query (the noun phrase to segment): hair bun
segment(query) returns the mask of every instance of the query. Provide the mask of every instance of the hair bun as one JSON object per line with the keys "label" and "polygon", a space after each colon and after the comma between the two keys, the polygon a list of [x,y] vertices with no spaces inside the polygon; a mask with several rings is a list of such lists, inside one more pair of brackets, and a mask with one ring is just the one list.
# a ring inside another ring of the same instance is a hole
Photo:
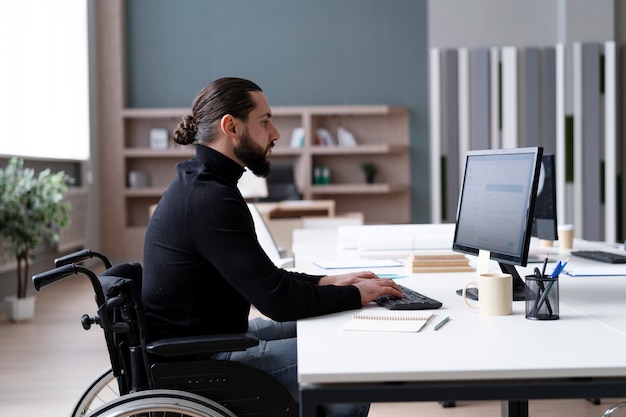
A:
{"label": "hair bun", "polygon": [[187,115],[182,118],[177,127],[174,133],[173,137],[175,142],[184,145],[186,145],[194,143],[196,134],[198,128],[193,115]]}
{"label": "hair bun", "polygon": [[196,133],[198,129],[193,115],[187,115],[183,117],[182,122],[182,127],[190,133],[196,134],[194,133]]}

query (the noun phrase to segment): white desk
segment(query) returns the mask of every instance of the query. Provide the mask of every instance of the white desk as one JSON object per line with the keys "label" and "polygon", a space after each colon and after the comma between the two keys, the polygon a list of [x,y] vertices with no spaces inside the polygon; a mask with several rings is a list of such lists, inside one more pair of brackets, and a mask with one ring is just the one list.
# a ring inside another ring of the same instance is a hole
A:
{"label": "white desk", "polygon": [[[503,415],[527,415],[527,399],[626,397],[626,277],[561,277],[560,282],[560,319],[555,321],[532,321],[524,318],[524,302],[514,302],[513,316],[485,317],[466,307],[455,291],[476,276],[472,273],[440,274],[414,274],[397,282],[415,289],[443,302],[443,307],[435,311],[436,317],[416,334],[352,332],[339,330],[354,312],[348,312],[298,321],[298,358],[301,417],[314,417],[316,405],[328,402],[442,401],[459,400],[503,400]],[[294,235],[294,250],[297,269],[313,273],[341,273],[337,270],[322,270],[313,265],[313,261],[322,259],[346,259],[356,256],[346,251],[338,251],[334,242],[336,235],[333,231],[297,231]],[[446,316],[450,316],[450,322],[437,332],[433,331],[434,325]],[[403,272],[402,268],[390,268],[374,272]]]}

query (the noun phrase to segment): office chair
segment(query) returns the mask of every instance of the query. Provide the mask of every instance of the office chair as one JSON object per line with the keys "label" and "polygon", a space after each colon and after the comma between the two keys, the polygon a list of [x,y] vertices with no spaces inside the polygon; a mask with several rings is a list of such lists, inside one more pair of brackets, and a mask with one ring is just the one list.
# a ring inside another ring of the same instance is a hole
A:
{"label": "office chair", "polygon": [[273,202],[288,200],[297,200],[302,199],[295,181],[293,164],[289,163],[273,162],[271,166],[271,172],[267,179],[268,197],[260,199],[260,201]]}
{"label": "office chair", "polygon": [[[234,361],[210,359],[214,352],[239,351],[258,345],[259,341],[254,335],[247,333],[237,333],[175,338],[146,342],[145,321],[141,299],[142,265],[136,262],[124,263],[112,266],[105,256],[87,249],[58,259],[56,268],[32,277],[36,290],[70,276],[80,274],[89,278],[93,287],[98,310],[94,316],[83,315],[82,324],[87,331],[96,323],[103,329],[113,375],[117,380],[120,397],[100,406],[94,415],[109,416],[117,415],[108,411],[142,406],[144,411],[179,411],[185,415],[217,416],[232,417],[233,413],[238,416],[270,417],[275,416],[294,417],[299,411],[294,400],[276,380],[256,368]],[[91,270],[76,263],[91,257],[95,254],[104,260],[107,268],[102,274],[97,275]],[[177,408],[183,403],[203,410],[204,414],[184,414],[186,409]]]}

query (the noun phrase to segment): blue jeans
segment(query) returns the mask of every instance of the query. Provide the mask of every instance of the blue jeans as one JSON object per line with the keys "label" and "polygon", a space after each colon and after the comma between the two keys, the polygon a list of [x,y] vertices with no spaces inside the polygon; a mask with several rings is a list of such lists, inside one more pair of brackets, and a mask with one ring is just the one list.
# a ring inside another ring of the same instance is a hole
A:
{"label": "blue jeans", "polygon": [[[262,370],[272,376],[285,387],[293,398],[298,402],[297,360],[296,322],[277,322],[260,318],[256,318],[249,321],[248,331],[258,337],[260,341],[258,346],[250,348],[245,351],[227,352],[216,355],[216,359],[230,360],[244,363]],[[325,417],[367,417],[370,408],[370,404],[331,404],[323,407]]]}

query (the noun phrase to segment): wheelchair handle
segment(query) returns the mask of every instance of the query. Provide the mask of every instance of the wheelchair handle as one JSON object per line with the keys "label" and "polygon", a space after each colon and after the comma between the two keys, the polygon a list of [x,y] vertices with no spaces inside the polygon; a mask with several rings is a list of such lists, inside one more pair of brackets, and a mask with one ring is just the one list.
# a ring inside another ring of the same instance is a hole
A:
{"label": "wheelchair handle", "polygon": [[55,259],[54,263],[56,267],[60,267],[64,265],[76,263],[86,259],[95,257],[100,259],[104,264],[106,269],[112,268],[112,264],[106,256],[99,252],[93,251],[90,249],[84,249]]}
{"label": "wheelchair handle", "polygon": [[53,283],[61,280],[71,275],[75,275],[76,273],[75,265],[71,264],[70,265],[66,265],[47,271],[43,272],[32,277],[34,286],[37,291],[44,287]]}
{"label": "wheelchair handle", "polygon": [[104,293],[96,275],[89,269],[80,265],[72,264],[68,264],[33,276],[32,278],[35,289],[38,291],[42,288],[53,283],[68,277],[68,276],[81,274],[87,276],[91,282],[96,295],[96,299],[97,305],[102,305],[105,300]]}

